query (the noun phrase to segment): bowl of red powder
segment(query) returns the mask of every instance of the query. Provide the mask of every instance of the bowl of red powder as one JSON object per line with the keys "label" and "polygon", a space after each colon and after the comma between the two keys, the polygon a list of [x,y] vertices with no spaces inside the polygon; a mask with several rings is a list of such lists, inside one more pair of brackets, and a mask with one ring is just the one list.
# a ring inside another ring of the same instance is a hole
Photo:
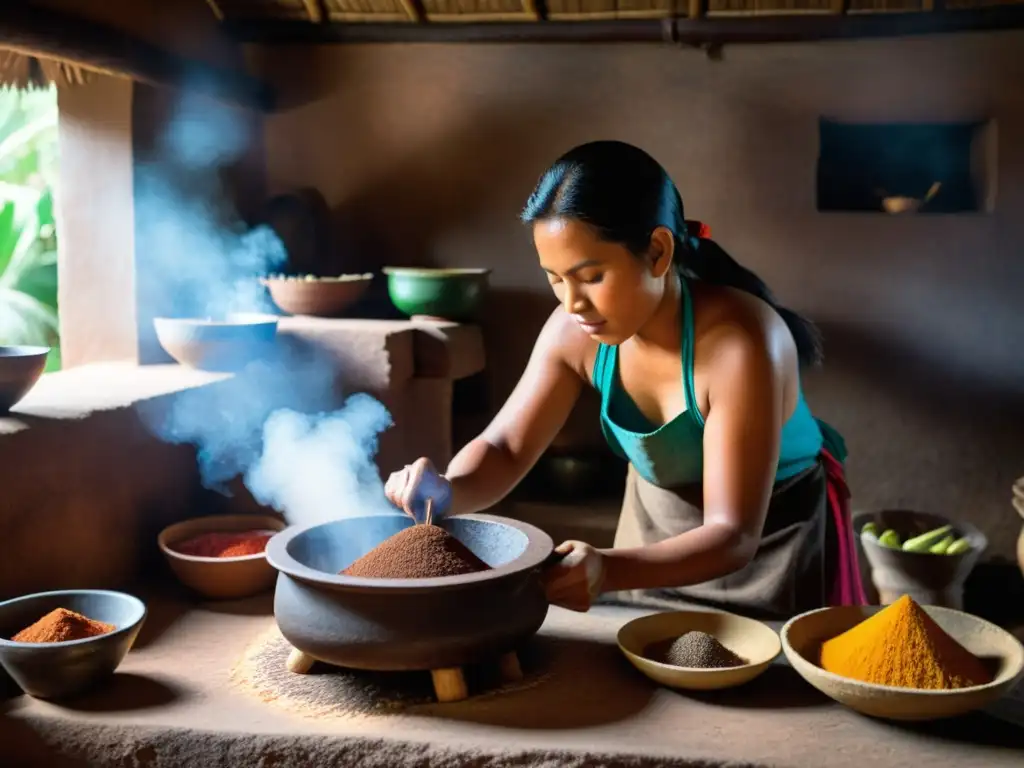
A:
{"label": "bowl of red powder", "polygon": [[134,643],[146,617],[146,606],[134,596],[120,592],[100,590],[65,590],[28,595],[0,603],[0,664],[19,687],[32,696],[47,699],[64,699],[83,693],[108,679],[119,666]]}
{"label": "bowl of red powder", "polygon": [[245,598],[267,591],[274,586],[276,572],[266,561],[265,549],[270,538],[287,526],[282,519],[268,515],[217,515],[190,519],[170,526],[159,533],[158,544],[173,572],[181,583],[207,598],[217,600]]}

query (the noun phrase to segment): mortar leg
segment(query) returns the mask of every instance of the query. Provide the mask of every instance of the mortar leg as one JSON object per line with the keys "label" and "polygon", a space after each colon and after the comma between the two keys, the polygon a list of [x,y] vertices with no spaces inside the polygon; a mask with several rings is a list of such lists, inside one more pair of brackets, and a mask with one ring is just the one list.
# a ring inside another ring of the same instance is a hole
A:
{"label": "mortar leg", "polygon": [[519,660],[516,652],[512,651],[501,656],[499,660],[499,665],[502,683],[514,683],[523,680],[523,674]]}
{"label": "mortar leg", "polygon": [[431,670],[434,689],[439,702],[443,703],[459,701],[468,698],[468,690],[462,668],[448,668]]}
{"label": "mortar leg", "polygon": [[297,674],[305,674],[309,672],[315,662],[314,658],[294,647],[287,658],[286,667],[290,672]]}

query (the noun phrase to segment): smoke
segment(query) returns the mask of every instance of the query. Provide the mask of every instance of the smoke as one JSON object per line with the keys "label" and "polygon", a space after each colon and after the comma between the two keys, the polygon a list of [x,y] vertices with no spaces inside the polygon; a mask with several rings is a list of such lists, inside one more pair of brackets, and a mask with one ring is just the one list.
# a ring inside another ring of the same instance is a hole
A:
{"label": "smoke", "polygon": [[258,502],[286,512],[304,524],[331,520],[355,512],[359,514],[387,514],[396,511],[385,499],[383,485],[373,458],[376,453],[378,434],[391,425],[391,416],[381,403],[364,393],[350,396],[341,410],[329,415],[309,415],[290,410],[275,411],[266,422],[263,432],[263,453],[246,474],[245,483]]}
{"label": "smoke", "polygon": [[245,119],[244,113],[193,94],[182,96],[158,142],[149,151],[141,150],[134,181],[135,214],[141,236],[136,243],[140,305],[166,316],[222,318],[233,313],[277,313],[257,278],[279,269],[287,260],[286,248],[271,227],[264,225],[250,227],[240,218],[224,185],[223,171],[241,160],[254,137],[255,127]]}
{"label": "smoke", "polygon": [[[280,339],[271,357],[252,364],[228,380],[179,393],[172,398],[143,404],[139,412],[150,430],[165,442],[195,446],[203,486],[227,496],[239,477],[258,502],[282,512],[290,524],[308,525],[335,519],[346,514],[395,513],[384,497],[382,481],[374,461],[380,434],[392,425],[391,415],[381,403],[366,394],[351,395],[337,411],[337,363],[319,349]],[[196,96],[184,96],[176,109],[163,135],[137,168],[135,180],[136,245],[139,307],[146,312],[175,317],[219,318],[236,312],[277,312],[257,278],[282,267],[288,258],[285,247],[270,227],[245,224],[222,183],[223,171],[243,157],[253,136],[243,113]]]}

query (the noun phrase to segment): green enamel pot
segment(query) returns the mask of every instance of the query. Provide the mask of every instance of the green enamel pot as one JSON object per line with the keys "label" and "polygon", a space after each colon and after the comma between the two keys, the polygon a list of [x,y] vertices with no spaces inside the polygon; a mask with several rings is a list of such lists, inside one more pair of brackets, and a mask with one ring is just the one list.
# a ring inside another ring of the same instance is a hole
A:
{"label": "green enamel pot", "polygon": [[382,270],[387,275],[389,296],[395,307],[408,316],[423,316],[454,321],[470,320],[476,316],[486,292],[490,270],[483,268],[450,268],[386,267]]}

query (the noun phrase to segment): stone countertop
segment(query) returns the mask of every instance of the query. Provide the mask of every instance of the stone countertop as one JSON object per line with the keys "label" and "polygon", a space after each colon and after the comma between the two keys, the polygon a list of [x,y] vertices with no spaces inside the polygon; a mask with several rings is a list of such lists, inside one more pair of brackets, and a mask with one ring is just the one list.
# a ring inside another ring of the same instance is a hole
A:
{"label": "stone countertop", "polygon": [[222,605],[193,605],[176,596],[149,599],[150,616],[136,645],[109,686],[74,702],[54,704],[15,694],[0,702],[0,742],[11,765],[224,766],[359,766],[363,768],[438,767],[644,768],[658,766],[786,766],[810,768],[874,765],[887,768],[973,765],[1019,767],[1024,730],[983,714],[932,725],[897,725],[865,718],[832,702],[803,682],[781,657],[761,678],[739,689],[699,694],[682,693],[656,686],[627,663],[615,646],[615,632],[627,620],[648,611],[603,605],[583,615],[553,608],[534,645],[543,648],[549,663],[535,675],[524,660],[527,678],[522,685],[455,704],[416,704],[380,714],[344,707],[314,716],[303,714],[238,683],[233,670],[261,636],[276,636],[269,597]]}

